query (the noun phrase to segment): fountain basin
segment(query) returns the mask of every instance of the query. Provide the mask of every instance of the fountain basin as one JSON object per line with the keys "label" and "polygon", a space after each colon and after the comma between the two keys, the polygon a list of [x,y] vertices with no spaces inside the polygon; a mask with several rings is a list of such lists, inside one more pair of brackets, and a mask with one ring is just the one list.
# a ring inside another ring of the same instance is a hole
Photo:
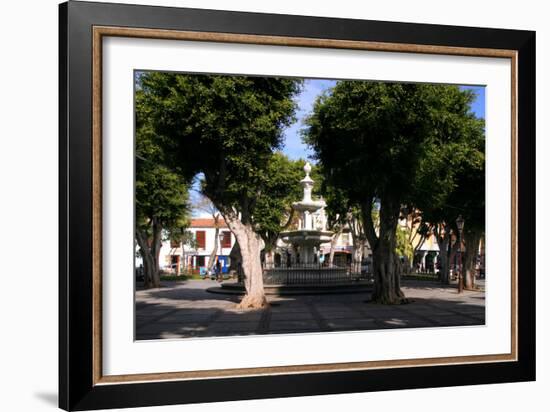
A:
{"label": "fountain basin", "polygon": [[323,243],[330,242],[332,238],[333,233],[329,231],[311,230],[304,229],[293,231],[283,232],[279,235],[284,242],[294,244],[298,246],[301,245],[310,245],[317,246]]}

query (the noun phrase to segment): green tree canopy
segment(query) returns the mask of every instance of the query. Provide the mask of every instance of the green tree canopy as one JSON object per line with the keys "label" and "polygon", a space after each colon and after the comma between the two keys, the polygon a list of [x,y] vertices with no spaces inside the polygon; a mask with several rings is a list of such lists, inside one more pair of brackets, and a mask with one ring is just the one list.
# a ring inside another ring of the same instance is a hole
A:
{"label": "green tree canopy", "polygon": [[303,167],[306,161],[300,160],[291,160],[287,156],[280,152],[276,152],[269,160],[265,173],[268,177],[264,185],[258,193],[255,208],[253,214],[253,219],[256,226],[257,230],[262,236],[268,249],[274,247],[279,234],[283,230],[291,224],[293,216],[292,203],[301,199],[302,191],[299,181],[303,178]]}
{"label": "green tree canopy", "polygon": [[163,230],[174,226],[183,227],[187,226],[188,206],[188,181],[179,173],[171,169],[165,165],[165,153],[151,122],[151,110],[144,102],[143,92],[138,91],[136,95],[136,156],[135,189],[136,211],[136,237],[144,263],[146,287],[158,286],[160,281],[158,256],[161,248]]}
{"label": "green tree canopy", "polygon": [[241,76],[191,75],[153,72],[144,74],[141,81],[143,90],[150,101],[149,105],[152,109],[157,133],[161,135],[170,155],[170,161],[186,175],[191,176],[203,171],[205,178],[202,192],[221,210],[234,208],[243,214],[245,219],[250,218],[254,207],[258,188],[264,187],[268,178],[265,172],[273,152],[282,146],[283,128],[293,123],[296,105],[292,98],[300,89],[301,81],[291,79]]}
{"label": "green tree canopy", "polygon": [[203,192],[216,206],[235,235],[241,249],[247,292],[243,306],[260,306],[265,304],[260,259],[262,240],[257,231],[258,224],[254,222],[255,212],[263,190],[270,184],[270,177],[267,173],[274,152],[282,146],[284,128],[293,123],[296,104],[293,98],[300,90],[301,81],[294,79],[244,76],[200,75],[155,72],[144,74],[141,79],[141,87],[151,109],[155,131],[160,137],[169,156],[167,163],[180,170],[183,176],[193,176],[200,172],[204,173]]}
{"label": "green tree canopy", "polygon": [[[319,98],[314,107],[313,114],[308,118],[304,136],[305,140],[313,149],[323,168],[327,182],[345,192],[346,198],[362,207],[365,232],[374,254],[375,285],[374,300],[385,303],[394,303],[403,297],[399,287],[395,258],[397,221],[404,206],[415,207],[428,204],[442,204],[454,186],[455,168],[448,165],[445,160],[456,153],[466,141],[464,137],[477,119],[469,111],[474,93],[460,90],[457,86],[385,83],[361,81],[341,81],[329,92]],[[378,234],[374,229],[372,218],[373,199],[378,199],[380,206],[379,216],[380,224]]]}

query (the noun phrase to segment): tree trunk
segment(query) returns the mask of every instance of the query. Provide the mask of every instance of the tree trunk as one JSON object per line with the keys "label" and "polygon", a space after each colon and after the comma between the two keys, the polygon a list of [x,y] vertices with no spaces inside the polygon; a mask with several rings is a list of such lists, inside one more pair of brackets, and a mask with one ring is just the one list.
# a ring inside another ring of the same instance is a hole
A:
{"label": "tree trunk", "polygon": [[260,255],[264,245],[264,243],[260,235],[256,233],[250,223],[244,224],[237,218],[230,215],[223,215],[229,227],[234,234],[239,245],[240,253],[242,260],[242,267],[246,294],[237,307],[241,309],[254,308],[261,308],[268,305],[264,290],[263,283],[263,274]]}
{"label": "tree trunk", "polygon": [[154,276],[155,268],[154,260],[153,256],[148,248],[142,249],[142,253],[144,265],[144,288],[148,289],[151,288],[156,287],[154,283],[155,275]]}
{"label": "tree trunk", "polygon": [[238,273],[241,269],[242,265],[242,259],[240,251],[239,243],[238,242],[234,242],[234,244],[231,250],[229,255],[230,259],[230,270],[234,270]]}
{"label": "tree trunk", "polygon": [[412,264],[408,256],[403,256],[403,262],[400,261],[399,269],[399,273],[402,275],[410,275],[410,274],[412,270]]}
{"label": "tree trunk", "polygon": [[275,267],[275,252],[277,245],[277,241],[279,237],[278,233],[273,233],[269,234],[265,234],[262,238],[264,247],[263,248],[263,253],[261,256],[265,265],[265,268],[271,269]]}
{"label": "tree trunk", "polygon": [[185,252],[185,244],[182,240],[181,245],[181,260],[180,264],[182,268],[182,273],[183,275],[187,275],[187,264]]}
{"label": "tree trunk", "polygon": [[352,273],[357,274],[361,274],[361,265],[363,256],[363,252],[366,240],[359,237],[354,236],[353,241],[352,264]]}
{"label": "tree trunk", "polygon": [[372,298],[373,302],[384,304],[398,304],[404,302],[404,295],[400,288],[400,281],[398,269],[398,258],[395,252],[396,242],[396,230],[399,214],[399,206],[389,201],[382,201],[380,212],[380,226],[378,240],[373,250],[373,260],[374,288]]}
{"label": "tree trunk", "polygon": [[331,267],[333,266],[335,250],[336,244],[339,238],[343,231],[343,225],[339,225],[339,229],[338,230],[333,236],[331,240],[330,247],[330,251],[329,255],[328,266]]}
{"label": "tree trunk", "polygon": [[155,236],[154,239],[154,244],[152,253],[154,257],[154,262],[153,260],[154,265],[153,280],[153,287],[157,287],[156,288],[160,287],[160,270],[159,259],[161,246],[160,231],[159,232],[158,240],[157,241]]}
{"label": "tree trunk", "polygon": [[144,288],[156,288],[160,287],[159,253],[160,253],[162,239],[161,238],[162,226],[156,219],[152,219],[152,226],[153,234],[151,244],[149,245],[147,233],[136,227],[136,239],[140,248],[144,263]]}
{"label": "tree trunk", "polygon": [[468,231],[464,233],[464,238],[466,249],[464,254],[462,263],[463,269],[463,284],[464,288],[470,290],[474,289],[475,285],[475,264],[478,251],[479,245],[481,238],[481,232],[475,231]]}
{"label": "tree trunk", "polygon": [[219,239],[218,240],[219,234],[219,228],[216,220],[216,225],[214,237],[214,247],[210,255],[207,267],[207,271],[211,272],[214,265],[217,254],[218,249],[218,245]]}
{"label": "tree trunk", "polygon": [[274,256],[275,255],[273,249],[270,250],[265,252],[265,267],[271,269],[275,267]]}

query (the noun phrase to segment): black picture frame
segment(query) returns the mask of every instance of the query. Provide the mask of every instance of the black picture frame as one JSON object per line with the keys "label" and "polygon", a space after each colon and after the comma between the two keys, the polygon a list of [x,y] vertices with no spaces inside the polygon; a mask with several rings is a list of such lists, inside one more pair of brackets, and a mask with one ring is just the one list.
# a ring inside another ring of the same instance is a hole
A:
{"label": "black picture frame", "polygon": [[[535,32],[512,30],[282,15],[69,1],[59,6],[59,300],[59,406],[66,410],[83,410],[315,395],[510,382],[535,380]],[[214,391],[212,379],[177,380],[98,385],[94,381],[93,316],[94,308],[92,265],[94,258],[92,140],[93,121],[92,94],[92,39],[94,26],[103,26],[311,38],[434,46],[512,50],[517,52],[517,273],[517,361],[493,362],[326,372],[315,372],[216,378]]]}

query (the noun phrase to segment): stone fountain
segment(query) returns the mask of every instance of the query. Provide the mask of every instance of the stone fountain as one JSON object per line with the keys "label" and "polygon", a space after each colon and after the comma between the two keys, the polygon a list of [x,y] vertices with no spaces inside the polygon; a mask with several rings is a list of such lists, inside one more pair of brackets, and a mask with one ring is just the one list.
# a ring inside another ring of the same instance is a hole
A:
{"label": "stone fountain", "polygon": [[312,200],[312,191],[314,183],[310,176],[311,168],[310,164],[306,163],[304,167],[304,171],[306,175],[300,182],[303,188],[303,200],[292,203],[292,208],[299,213],[299,226],[297,230],[284,232],[280,235],[282,241],[291,245],[293,250],[293,264],[299,264],[303,266],[311,265],[315,265],[319,263],[318,257],[321,244],[331,241],[333,232],[326,230],[326,219],[324,219],[324,208],[326,204],[323,199],[317,200]]}
{"label": "stone fountain", "polygon": [[[326,222],[324,211],[326,204],[322,199],[312,200],[312,192],[314,181],[310,178],[311,166],[308,162],[304,168],[306,176],[299,182],[303,187],[303,199],[292,204],[293,209],[300,214],[298,229],[281,233],[280,239],[292,249],[291,259],[280,266],[272,266],[264,267],[263,272],[264,289],[266,294],[273,294],[280,295],[284,294],[337,293],[357,293],[371,290],[371,283],[357,280],[346,267],[330,266],[322,263],[320,259],[320,245],[331,241],[333,232],[326,230]],[[209,292],[216,293],[241,294],[244,290],[244,283],[240,280],[236,283],[225,282],[219,287],[208,288]]]}

